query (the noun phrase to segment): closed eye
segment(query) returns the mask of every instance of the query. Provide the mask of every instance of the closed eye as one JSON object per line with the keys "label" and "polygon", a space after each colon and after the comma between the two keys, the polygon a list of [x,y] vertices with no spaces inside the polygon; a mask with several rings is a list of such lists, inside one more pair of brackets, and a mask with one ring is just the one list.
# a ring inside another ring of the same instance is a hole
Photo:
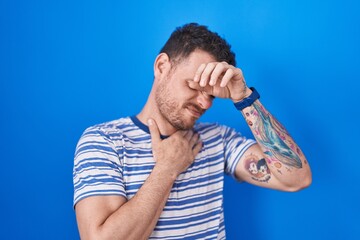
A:
{"label": "closed eye", "polygon": [[207,92],[201,91],[202,94],[211,98],[212,100],[215,99],[215,96],[205,93]]}
{"label": "closed eye", "polygon": [[194,91],[200,91],[202,94],[207,96],[211,98],[211,100],[215,99],[215,96],[208,94],[205,92],[200,90],[203,88],[197,85],[194,85],[197,87],[190,87],[190,84],[188,84],[194,80],[192,79],[186,79],[186,81],[185,82],[188,88]]}

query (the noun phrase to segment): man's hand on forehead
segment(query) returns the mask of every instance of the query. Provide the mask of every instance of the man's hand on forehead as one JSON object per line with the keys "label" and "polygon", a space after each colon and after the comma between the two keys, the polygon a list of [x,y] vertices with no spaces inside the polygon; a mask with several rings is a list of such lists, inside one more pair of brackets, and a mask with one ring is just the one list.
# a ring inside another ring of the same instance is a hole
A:
{"label": "man's hand on forehead", "polygon": [[209,95],[216,97],[223,98],[229,98],[235,102],[239,101],[245,97],[249,91],[247,87],[241,70],[225,62],[212,62],[206,63],[200,65],[195,74],[193,81],[189,81],[189,87],[196,90],[204,92]]}
{"label": "man's hand on forehead", "polygon": [[225,87],[230,80],[241,80],[242,76],[242,74],[241,70],[225,62],[211,62],[209,63],[205,63],[200,65],[195,74],[194,79],[195,82],[199,82],[200,86],[204,87],[209,84],[210,86],[214,86],[218,83],[219,87]]}

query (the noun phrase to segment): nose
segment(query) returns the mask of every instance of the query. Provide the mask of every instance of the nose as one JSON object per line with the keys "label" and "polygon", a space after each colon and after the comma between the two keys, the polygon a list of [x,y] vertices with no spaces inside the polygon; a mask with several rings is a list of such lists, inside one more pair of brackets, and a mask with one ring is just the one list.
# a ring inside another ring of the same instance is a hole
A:
{"label": "nose", "polygon": [[197,101],[200,107],[205,110],[209,109],[212,105],[213,98],[211,96],[204,92],[199,91],[198,98],[197,96]]}

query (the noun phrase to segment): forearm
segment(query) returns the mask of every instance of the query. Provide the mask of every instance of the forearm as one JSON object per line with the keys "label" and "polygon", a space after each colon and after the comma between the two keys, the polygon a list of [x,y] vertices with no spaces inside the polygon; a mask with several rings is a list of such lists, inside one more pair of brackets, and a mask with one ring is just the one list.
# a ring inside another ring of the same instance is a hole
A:
{"label": "forearm", "polygon": [[291,186],[300,186],[304,183],[306,186],[306,181],[311,181],[311,175],[309,166],[305,157],[301,150],[283,126],[264,107],[258,99],[250,106],[245,108],[242,112],[254,136],[263,152],[263,156],[273,176],[285,184]]}
{"label": "forearm", "polygon": [[174,182],[175,178],[162,170],[155,166],[152,172],[143,185],[135,195],[134,197],[124,204],[116,211],[106,219],[106,220],[98,229],[98,239],[148,239],[152,232],[160,216],[165,205]]}

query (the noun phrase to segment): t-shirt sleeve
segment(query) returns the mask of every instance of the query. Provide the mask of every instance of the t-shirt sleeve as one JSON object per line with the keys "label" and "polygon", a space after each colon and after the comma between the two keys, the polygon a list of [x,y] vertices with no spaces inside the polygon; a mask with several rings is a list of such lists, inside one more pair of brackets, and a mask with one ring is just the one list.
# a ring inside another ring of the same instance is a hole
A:
{"label": "t-shirt sleeve", "polygon": [[221,132],[223,139],[224,148],[225,162],[225,173],[230,175],[237,180],[235,176],[235,171],[236,167],[239,162],[240,159],[248,148],[253,145],[256,144],[256,141],[252,139],[248,139],[233,129],[225,126],[220,126]]}
{"label": "t-shirt sleeve", "polygon": [[120,195],[126,197],[125,187],[124,186],[121,154],[119,154],[111,140],[98,128],[87,128],[84,132],[79,141],[76,148],[74,160],[73,176],[74,192],[73,206],[75,206],[77,202],[87,197],[101,195]]}

